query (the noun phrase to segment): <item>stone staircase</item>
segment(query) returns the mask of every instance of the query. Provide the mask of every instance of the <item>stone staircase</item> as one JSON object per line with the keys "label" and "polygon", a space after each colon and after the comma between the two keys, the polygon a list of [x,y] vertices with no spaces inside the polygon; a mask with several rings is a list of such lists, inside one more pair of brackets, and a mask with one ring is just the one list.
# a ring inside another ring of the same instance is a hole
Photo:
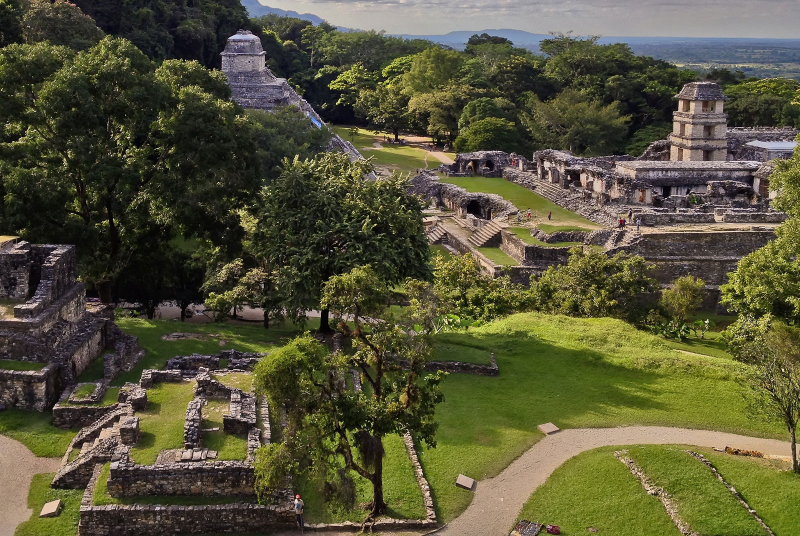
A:
{"label": "stone staircase", "polygon": [[616,253],[634,245],[641,240],[641,235],[634,231],[628,230],[605,229],[592,232],[587,238],[586,243],[588,244],[601,246],[608,253]]}
{"label": "stone staircase", "polygon": [[505,227],[498,222],[499,221],[493,220],[486,223],[483,227],[468,238],[468,242],[475,247],[483,247],[498,236]]}
{"label": "stone staircase", "polygon": [[438,223],[437,223],[428,231],[427,236],[428,240],[430,244],[434,244],[440,241],[446,233],[445,229]]}

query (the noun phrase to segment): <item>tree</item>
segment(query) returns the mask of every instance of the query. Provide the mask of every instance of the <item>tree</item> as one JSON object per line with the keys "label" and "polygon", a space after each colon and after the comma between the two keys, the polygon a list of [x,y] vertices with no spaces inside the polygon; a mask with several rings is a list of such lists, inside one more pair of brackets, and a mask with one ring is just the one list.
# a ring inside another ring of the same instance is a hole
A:
{"label": "tree", "polygon": [[761,80],[750,80],[726,88],[726,95],[731,100],[726,104],[725,109],[729,116],[731,125],[736,126],[800,126],[800,102],[796,102],[800,96],[800,82],[791,79],[779,78],[770,78]]}
{"label": "tree", "polygon": [[662,307],[666,310],[672,320],[679,322],[685,322],[688,317],[699,309],[703,299],[705,287],[705,283],[703,280],[691,275],[679,277],[670,288],[663,290],[660,302]]}
{"label": "tree", "polygon": [[543,102],[534,96],[530,96],[520,118],[539,147],[549,147],[567,150],[575,154],[586,155],[598,155],[611,154],[622,148],[627,134],[629,117],[620,115],[618,103],[605,105],[598,101],[589,99],[584,93],[572,89],[564,91],[548,102]]}
{"label": "tree", "polygon": [[656,288],[656,283],[651,274],[654,267],[639,256],[631,256],[621,252],[611,257],[599,252],[586,252],[580,247],[571,249],[568,264],[563,266],[552,266],[537,279],[531,279],[531,295],[537,309],[547,312],[583,317],[600,317],[637,318],[641,321],[641,313],[646,310],[642,300]]}
{"label": "tree", "polygon": [[233,247],[240,242],[241,230],[237,209],[244,207],[260,180],[249,124],[233,103],[202,88],[218,87],[218,75],[190,68],[180,69],[171,61],[158,68],[128,41],[107,36],[96,46],[74,55],[65,49],[45,44],[7,46],[0,54],[0,125],[4,125],[0,155],[5,193],[3,212],[6,226],[32,241],[48,243],[72,243],[78,245],[79,271],[84,280],[95,285],[103,301],[110,301],[114,281],[135,256],[146,257],[178,236],[204,238],[216,244]]}
{"label": "tree", "polygon": [[[421,200],[405,193],[406,180],[396,176],[382,181],[364,180],[365,176],[373,170],[371,164],[362,160],[350,162],[345,154],[327,153],[310,160],[285,161],[281,175],[268,187],[263,190],[257,211],[252,240],[253,257],[276,271],[276,281],[288,315],[296,320],[304,319],[305,311],[319,306],[323,284],[331,277],[344,273],[357,266],[368,264],[387,282],[398,283],[408,277],[428,278],[430,274],[428,244],[423,231]],[[329,331],[327,309],[323,308],[320,330]]]}
{"label": "tree", "polygon": [[[345,470],[352,470],[372,484],[373,498],[365,524],[386,511],[383,488],[383,438],[392,434],[411,434],[412,438],[433,447],[437,425],[434,419],[435,406],[443,400],[439,387],[444,373],[425,375],[424,366],[431,354],[430,332],[432,324],[431,308],[412,308],[408,315],[397,319],[387,308],[389,288],[370,267],[360,267],[326,281],[322,296],[323,307],[331,308],[343,334],[352,341],[354,352],[350,355],[338,349],[332,353],[309,336],[300,337],[258,364],[254,373],[257,392],[266,394],[273,408],[285,407],[288,424],[283,435],[284,442],[259,449],[255,463],[259,496],[265,498],[272,490],[284,488],[287,476],[310,473],[337,480],[335,489],[352,489]],[[367,389],[349,389],[343,376],[355,368]],[[405,286],[412,297],[425,286],[418,283]]]}
{"label": "tree", "polygon": [[377,85],[374,90],[362,89],[354,106],[357,114],[367,119],[371,125],[378,129],[391,133],[394,137],[395,141],[399,140],[400,129],[405,129],[410,125],[408,110],[409,98],[398,85],[386,82]]}
{"label": "tree", "polygon": [[458,73],[462,65],[463,61],[461,54],[456,51],[433,47],[418,54],[414,57],[410,70],[404,76],[404,83],[408,91],[413,94],[422,93],[431,93],[451,83]]}
{"label": "tree", "polygon": [[487,150],[498,150],[508,152],[513,152],[517,150],[519,141],[517,131],[514,124],[505,119],[492,117],[488,117],[474,122],[467,129],[460,131],[459,135],[455,142],[455,150],[460,153]]}
{"label": "tree", "polygon": [[449,258],[437,257],[434,272],[434,289],[444,311],[455,314],[463,320],[485,322],[506,315],[524,310],[530,307],[530,298],[524,286],[512,283],[508,276],[496,278],[483,274],[471,255],[466,254]]}
{"label": "tree", "polygon": [[21,21],[23,14],[22,6],[20,0],[0,0],[0,48],[13,43],[18,43],[22,41],[22,25]]}
{"label": "tree", "polygon": [[762,414],[782,421],[790,435],[793,471],[800,474],[800,465],[797,458],[796,439],[797,426],[800,421],[800,329],[788,326],[780,321],[773,321],[769,315],[758,320],[747,316],[742,317],[726,331],[725,335],[732,353],[737,359],[751,365],[750,372],[745,381],[750,388],[750,410],[756,414]]}
{"label": "tree", "polygon": [[64,0],[29,0],[27,9],[22,20],[24,41],[28,43],[47,41],[54,45],[62,45],[77,50],[85,50],[95,45],[103,38],[104,34],[97,26],[92,18],[85,14],[76,6]]}

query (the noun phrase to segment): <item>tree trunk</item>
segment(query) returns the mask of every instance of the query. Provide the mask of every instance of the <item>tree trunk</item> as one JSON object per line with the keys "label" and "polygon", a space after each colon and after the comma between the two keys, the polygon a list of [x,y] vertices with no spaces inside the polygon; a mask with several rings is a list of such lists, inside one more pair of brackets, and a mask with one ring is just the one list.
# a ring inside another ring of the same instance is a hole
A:
{"label": "tree trunk", "polygon": [[269,327],[269,314],[267,310],[265,309],[264,308],[263,327],[266,329],[270,328]]}
{"label": "tree trunk", "polygon": [[112,281],[101,281],[96,283],[96,287],[100,301],[105,304],[111,303],[112,299]]}
{"label": "tree trunk", "polygon": [[333,331],[329,324],[329,309],[322,309],[320,317],[320,324],[319,333],[327,334]]}
{"label": "tree trunk", "polygon": [[795,473],[800,473],[800,467],[798,467],[797,451],[796,444],[796,428],[792,428],[790,431],[791,442],[792,456],[792,468]]}
{"label": "tree trunk", "polygon": [[382,476],[383,457],[379,457],[376,461],[372,479],[373,489],[373,499],[371,512],[371,516],[374,518],[385,513],[387,509],[384,499]]}
{"label": "tree trunk", "polygon": [[399,129],[393,129],[395,143],[399,141]]}

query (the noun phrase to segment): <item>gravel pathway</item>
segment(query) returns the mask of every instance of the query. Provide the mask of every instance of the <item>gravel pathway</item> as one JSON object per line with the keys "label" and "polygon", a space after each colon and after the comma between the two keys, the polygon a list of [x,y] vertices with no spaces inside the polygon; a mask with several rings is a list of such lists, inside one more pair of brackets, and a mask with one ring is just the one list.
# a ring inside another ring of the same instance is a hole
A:
{"label": "gravel pathway", "polygon": [[27,506],[28,491],[34,474],[56,472],[60,464],[60,458],[42,458],[34,456],[28,448],[16,440],[0,435],[0,491],[0,536],[13,536],[17,525],[29,519],[32,512]]}
{"label": "gravel pathway", "polygon": [[700,430],[660,427],[622,427],[603,429],[567,429],[542,439],[497,476],[477,483],[475,495],[467,510],[435,534],[439,535],[460,536],[507,536],[524,504],[533,492],[560,466],[569,459],[585,451],[605,446],[644,444],[681,444],[722,448],[726,446],[760,451],[766,454],[785,455],[790,452],[790,443],[776,440],[754,438],[726,433]]}

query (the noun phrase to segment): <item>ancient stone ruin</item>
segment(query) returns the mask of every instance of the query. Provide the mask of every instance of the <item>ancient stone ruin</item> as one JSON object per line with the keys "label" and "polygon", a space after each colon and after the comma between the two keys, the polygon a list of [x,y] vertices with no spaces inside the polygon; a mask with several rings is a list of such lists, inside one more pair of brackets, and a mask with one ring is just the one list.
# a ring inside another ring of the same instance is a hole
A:
{"label": "ancient stone ruin", "polygon": [[[36,363],[43,365],[40,370],[7,370],[0,362],[0,406],[48,411],[57,401],[61,392],[66,386],[74,383],[93,361],[103,358],[108,381],[122,368],[130,368],[142,354],[134,337],[126,336],[113,322],[113,307],[96,304],[87,304],[84,284],[77,281],[75,246],[65,245],[37,245],[11,238],[0,245],[0,297],[3,301],[0,310],[0,359],[12,362],[24,362],[35,368]],[[104,389],[98,388],[94,394],[99,397]]]}

